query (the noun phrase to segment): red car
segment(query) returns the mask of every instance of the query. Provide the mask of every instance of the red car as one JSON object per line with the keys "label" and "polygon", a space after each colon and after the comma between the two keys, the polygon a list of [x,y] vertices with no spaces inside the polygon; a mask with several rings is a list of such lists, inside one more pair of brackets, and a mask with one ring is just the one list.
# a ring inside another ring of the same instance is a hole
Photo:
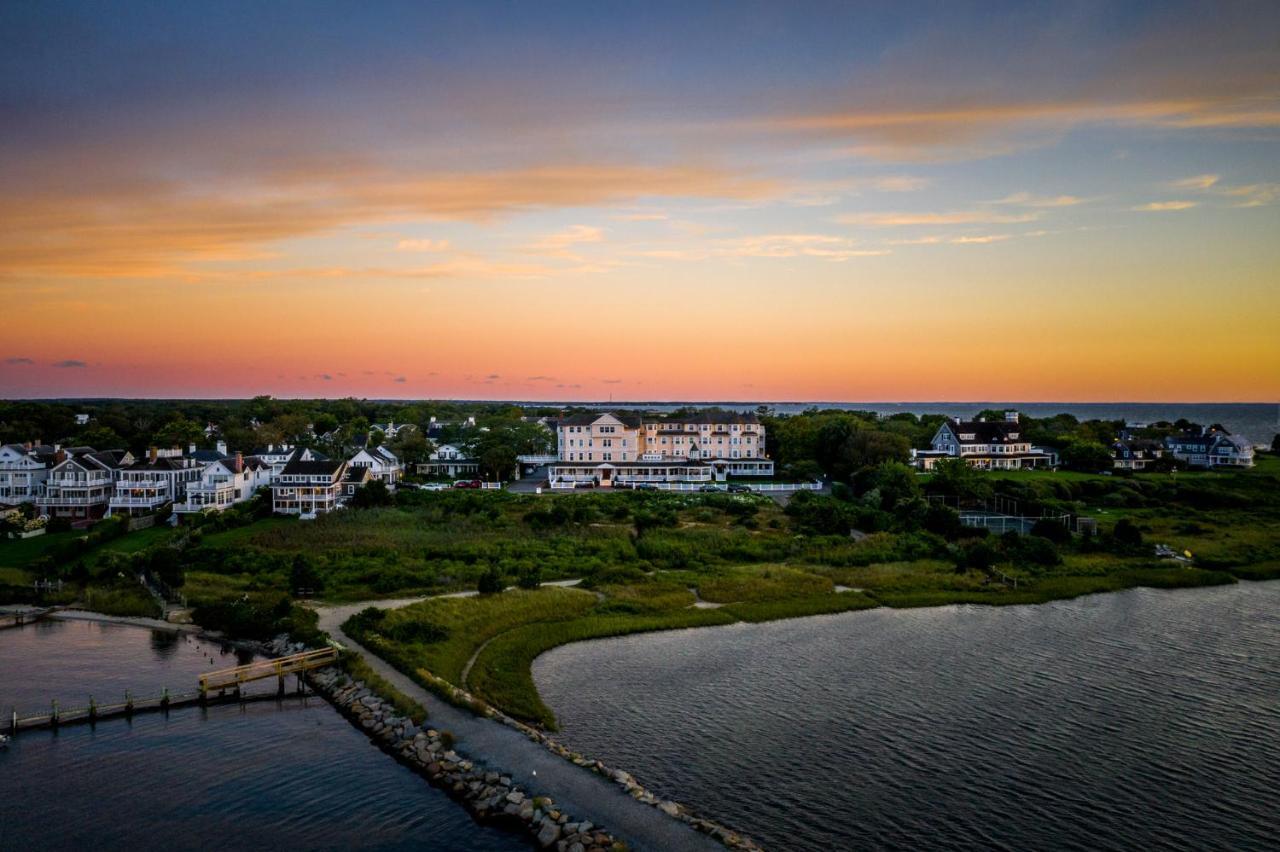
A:
{"label": "red car", "polygon": [[453,485],[454,488],[463,489],[483,489],[483,481],[476,479],[474,480],[457,480]]}

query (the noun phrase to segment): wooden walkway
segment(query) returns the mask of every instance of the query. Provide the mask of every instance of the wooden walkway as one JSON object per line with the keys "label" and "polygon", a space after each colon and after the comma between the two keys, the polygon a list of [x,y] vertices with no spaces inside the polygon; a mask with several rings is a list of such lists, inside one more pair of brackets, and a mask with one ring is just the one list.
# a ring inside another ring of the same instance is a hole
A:
{"label": "wooden walkway", "polygon": [[[277,700],[285,694],[285,676],[292,674],[298,675],[298,694],[305,694],[305,685],[301,676],[304,672],[334,664],[340,655],[337,648],[326,648],[269,660],[265,660],[201,675],[197,692],[172,693],[165,689],[159,696],[133,697],[127,691],[123,702],[107,704],[97,703],[91,698],[87,705],[63,708],[53,701],[49,712],[21,718],[14,710],[4,726],[12,735],[24,730],[57,728],[64,725],[95,722],[115,718],[130,718],[136,714],[188,707],[250,701]],[[274,677],[278,679],[277,692],[245,695],[240,691],[243,684]]]}
{"label": "wooden walkway", "polygon": [[271,660],[256,661],[250,664],[208,673],[199,677],[200,695],[207,695],[212,691],[238,690],[242,684],[273,677],[278,679],[282,691],[285,676],[332,665],[338,660],[339,652],[335,647],[321,648]]}

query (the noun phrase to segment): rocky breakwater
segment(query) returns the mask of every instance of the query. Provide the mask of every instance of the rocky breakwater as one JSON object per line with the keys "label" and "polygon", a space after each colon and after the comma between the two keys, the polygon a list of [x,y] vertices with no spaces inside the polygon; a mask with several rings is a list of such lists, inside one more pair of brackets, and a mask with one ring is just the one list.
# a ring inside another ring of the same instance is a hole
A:
{"label": "rocky breakwater", "polygon": [[592,772],[610,779],[635,800],[655,808],[667,816],[686,824],[695,830],[708,835],[726,847],[743,852],[762,852],[762,847],[750,838],[713,820],[699,815],[685,805],[656,795],[641,784],[629,773],[571,750],[540,729],[524,723],[479,699],[474,695],[420,669],[419,675],[430,678],[434,691],[456,706],[463,707],[514,729],[558,756]]}
{"label": "rocky breakwater", "polygon": [[543,849],[555,848],[559,852],[601,852],[626,849],[626,845],[601,828],[560,811],[550,798],[533,796],[512,782],[512,777],[494,768],[480,767],[454,749],[450,734],[429,728],[421,729],[365,685],[333,667],[310,673],[308,679],[315,690],[326,697],[346,717],[365,731],[380,747],[414,769],[466,807],[478,821],[494,823],[528,834]]}

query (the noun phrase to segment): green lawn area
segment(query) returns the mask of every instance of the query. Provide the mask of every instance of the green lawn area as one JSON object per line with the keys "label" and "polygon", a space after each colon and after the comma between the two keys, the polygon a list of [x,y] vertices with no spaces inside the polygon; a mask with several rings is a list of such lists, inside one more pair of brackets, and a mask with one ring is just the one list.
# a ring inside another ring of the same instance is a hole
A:
{"label": "green lawn area", "polygon": [[0,569],[22,569],[32,561],[45,555],[52,549],[63,543],[70,541],[83,533],[69,531],[57,533],[47,533],[43,535],[25,539],[0,539]]}

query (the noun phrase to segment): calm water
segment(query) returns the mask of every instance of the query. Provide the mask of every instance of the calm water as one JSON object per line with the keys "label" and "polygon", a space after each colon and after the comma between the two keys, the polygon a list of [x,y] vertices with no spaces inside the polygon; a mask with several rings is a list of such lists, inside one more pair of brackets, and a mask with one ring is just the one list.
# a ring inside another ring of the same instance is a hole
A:
{"label": "calm water", "polygon": [[629,770],[649,786],[737,826],[772,848],[1280,849],[1274,794],[1280,787],[1280,582],[1172,592],[1139,590],[1035,607],[961,607],[860,613],[594,641],[556,649],[535,662],[537,687],[560,718],[566,744]]}
{"label": "calm water", "polygon": [[[50,732],[24,732],[0,753],[0,849],[378,849],[503,850],[528,849],[516,836],[476,825],[461,807],[382,753],[322,700],[290,698],[283,701],[174,711],[167,717],[155,714]],[[66,706],[83,703],[89,689],[101,700],[131,687],[137,695],[164,687],[188,692],[200,670],[237,663],[217,646],[138,628],[71,622],[45,622],[35,626],[0,632],[0,706],[42,710],[53,695]]]}

